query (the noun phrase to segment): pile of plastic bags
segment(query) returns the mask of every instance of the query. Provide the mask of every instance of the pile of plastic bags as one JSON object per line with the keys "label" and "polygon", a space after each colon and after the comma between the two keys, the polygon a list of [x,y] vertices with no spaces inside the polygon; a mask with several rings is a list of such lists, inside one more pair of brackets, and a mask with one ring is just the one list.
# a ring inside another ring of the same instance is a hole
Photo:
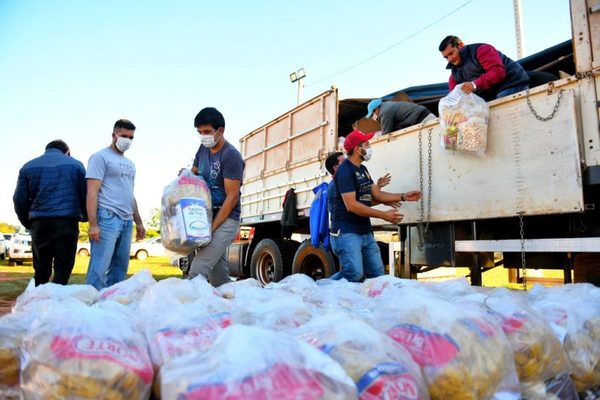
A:
{"label": "pile of plastic bags", "polygon": [[385,276],[359,284],[327,280],[315,282],[304,275],[293,275],[264,287],[253,279],[233,282],[216,289],[200,276],[189,281],[171,277],[157,282],[148,271],[141,271],[127,280],[99,292],[88,286],[30,285],[19,298],[12,313],[0,318],[0,398],[19,399],[150,399],[278,399],[402,399],[568,400],[593,399],[600,393],[600,289],[584,283],[553,288],[536,287],[529,292],[474,288],[465,280],[436,283],[403,280]]}

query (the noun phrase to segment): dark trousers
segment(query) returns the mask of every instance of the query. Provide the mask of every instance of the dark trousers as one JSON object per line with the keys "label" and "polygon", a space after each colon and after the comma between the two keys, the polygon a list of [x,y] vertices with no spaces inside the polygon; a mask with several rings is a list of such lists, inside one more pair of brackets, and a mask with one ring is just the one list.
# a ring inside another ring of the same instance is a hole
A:
{"label": "dark trousers", "polygon": [[53,267],[54,267],[53,283],[67,285],[74,265],[79,231],[78,226],[78,221],[75,219],[61,218],[50,218],[48,219],[36,219],[32,221],[31,232],[32,240],[33,262],[35,273],[35,282],[36,286],[49,282]]}

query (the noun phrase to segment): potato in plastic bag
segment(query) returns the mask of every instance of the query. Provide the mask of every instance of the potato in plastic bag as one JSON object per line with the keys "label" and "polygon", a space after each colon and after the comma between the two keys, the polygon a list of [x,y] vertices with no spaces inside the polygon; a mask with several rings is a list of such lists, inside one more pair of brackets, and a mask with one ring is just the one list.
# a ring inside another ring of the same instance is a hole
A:
{"label": "potato in plastic bag", "polygon": [[190,170],[184,169],[179,176],[164,189],[161,204],[161,236],[164,247],[174,252],[185,255],[190,254],[195,248],[207,245],[211,241],[212,203],[210,190],[202,177],[193,174]]}
{"label": "potato in plastic bag", "polygon": [[21,385],[26,399],[92,399],[131,400],[148,398],[153,378],[153,371],[144,336],[124,314],[109,308],[107,303],[106,308],[92,307],[81,305],[56,310],[35,321],[28,334],[24,337],[21,354]]}
{"label": "potato in plastic bag", "polygon": [[562,343],[571,367],[571,377],[579,393],[584,393],[589,390],[597,390],[600,386],[600,294],[600,289],[584,284],[571,284],[560,287],[556,287],[545,289],[537,288],[531,292],[532,307],[550,323],[556,335]]}
{"label": "potato in plastic bag", "polygon": [[439,105],[440,124],[442,129],[441,142],[442,148],[449,150],[454,150],[466,152],[480,156],[484,156],[487,145],[487,133],[489,113],[489,108],[485,100],[473,93],[467,94],[463,92],[462,85],[459,84],[445,97],[440,100]]}
{"label": "potato in plastic bag", "polygon": [[519,399],[519,385],[510,344],[499,326],[476,307],[457,305],[433,295],[428,291],[412,288],[388,289],[380,296],[373,299],[374,305],[373,325],[406,348],[422,369],[431,398],[447,400],[491,399],[496,396],[505,399]]}
{"label": "potato in plastic bag", "polygon": [[418,399],[422,400],[429,399],[429,395],[419,367],[412,359],[409,352],[390,338],[369,325],[346,314],[338,314],[316,318],[305,325],[292,332],[298,338],[318,348],[339,363],[356,384],[361,400],[391,399],[400,400]]}
{"label": "potato in plastic bag", "polygon": [[341,366],[320,351],[290,335],[250,326],[233,325],[223,332],[208,352],[181,357],[165,364],[161,371],[161,395],[164,400],[303,400],[338,400],[357,399],[356,385],[344,371]]}

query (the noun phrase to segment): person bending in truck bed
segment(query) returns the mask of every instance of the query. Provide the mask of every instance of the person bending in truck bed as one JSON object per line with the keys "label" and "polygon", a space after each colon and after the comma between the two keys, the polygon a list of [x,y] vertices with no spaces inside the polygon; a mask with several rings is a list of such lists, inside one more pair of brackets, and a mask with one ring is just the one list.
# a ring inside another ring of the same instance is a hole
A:
{"label": "person bending in truck bed", "polygon": [[439,46],[439,50],[448,62],[446,68],[451,70],[448,85],[451,92],[457,84],[462,84],[462,90],[467,94],[473,92],[487,100],[503,97],[529,89],[529,78],[522,66],[488,44],[480,43],[466,45],[456,36],[451,35],[444,38]]}
{"label": "person bending in truck bed", "polygon": [[361,281],[364,277],[373,278],[384,274],[384,268],[379,248],[374,238],[370,218],[381,218],[392,224],[397,224],[403,219],[396,206],[385,211],[372,209],[373,201],[385,204],[394,204],[401,201],[417,201],[422,194],[417,191],[405,193],[391,193],[383,192],[378,186],[374,185],[367,169],[362,163],[369,161],[373,153],[368,141],[374,136],[374,132],[366,134],[356,130],[345,137],[344,146],[347,153],[347,159],[342,162],[337,169],[328,191],[328,207],[331,218],[330,238],[333,251],[340,258],[341,270],[330,278],[337,280],[344,278],[352,282]]}
{"label": "person bending in truck bed", "polygon": [[368,112],[365,118],[371,118],[380,123],[382,134],[386,134],[424,122],[435,119],[435,115],[430,112],[426,107],[413,103],[401,101],[395,101],[383,102],[382,99],[374,99],[367,105]]}

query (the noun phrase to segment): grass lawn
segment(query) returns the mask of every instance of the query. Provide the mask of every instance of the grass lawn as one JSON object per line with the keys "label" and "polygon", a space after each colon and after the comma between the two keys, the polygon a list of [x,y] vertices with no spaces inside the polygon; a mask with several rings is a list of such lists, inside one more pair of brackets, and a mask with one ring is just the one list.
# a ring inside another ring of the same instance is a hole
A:
{"label": "grass lawn", "polygon": [[[0,303],[4,303],[12,301],[24,290],[32,276],[34,272],[31,262],[20,266],[8,266],[7,260],[0,260]],[[144,261],[139,261],[135,259],[131,259],[129,265],[128,276],[142,269],[148,269],[153,275],[155,279],[159,280],[170,277],[181,277],[182,273],[178,267],[170,265],[170,261],[168,257],[150,257]],[[84,284],[89,260],[89,257],[77,257],[73,271],[69,282],[72,284]]]}

